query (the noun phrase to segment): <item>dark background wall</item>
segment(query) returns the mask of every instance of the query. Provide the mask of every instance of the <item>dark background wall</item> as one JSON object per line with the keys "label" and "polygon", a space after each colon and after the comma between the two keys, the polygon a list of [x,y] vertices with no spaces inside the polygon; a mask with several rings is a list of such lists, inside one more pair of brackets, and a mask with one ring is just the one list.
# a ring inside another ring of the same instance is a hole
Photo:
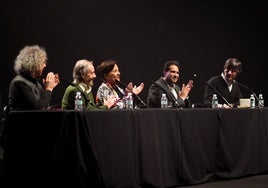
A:
{"label": "dark background wall", "polygon": [[[95,67],[103,60],[109,58],[118,59],[121,76],[121,80],[126,83],[132,81],[136,84],[145,82],[145,88],[141,96],[146,102],[147,91],[152,82],[160,77],[163,63],[167,60],[177,60],[182,64],[179,85],[186,83],[188,79],[192,78],[193,74],[197,74],[191,96],[193,102],[201,102],[204,88],[204,82],[213,76],[221,73],[225,60],[229,57],[239,57],[243,63],[243,70],[237,80],[248,86],[257,93],[263,93],[266,100],[268,96],[268,91],[265,80],[266,71],[264,67],[266,62],[267,50],[267,15],[268,7],[266,1],[257,1],[234,3],[211,1],[198,1],[194,2],[176,0],[150,1],[140,1],[126,0],[122,1],[86,0],[67,1],[63,0],[48,1],[32,0],[10,0],[1,3],[0,64],[0,91],[2,95],[4,104],[7,103],[8,85],[14,75],[13,66],[14,61],[20,49],[26,45],[38,44],[46,48],[48,55],[48,65],[44,72],[53,71],[59,73],[61,77],[72,80],[72,68],[78,59],[86,58],[94,61]],[[66,84],[62,83],[54,89],[53,105],[60,103]],[[94,93],[100,83],[100,79],[96,78],[94,88]],[[249,92],[243,91],[245,97],[249,97]]]}

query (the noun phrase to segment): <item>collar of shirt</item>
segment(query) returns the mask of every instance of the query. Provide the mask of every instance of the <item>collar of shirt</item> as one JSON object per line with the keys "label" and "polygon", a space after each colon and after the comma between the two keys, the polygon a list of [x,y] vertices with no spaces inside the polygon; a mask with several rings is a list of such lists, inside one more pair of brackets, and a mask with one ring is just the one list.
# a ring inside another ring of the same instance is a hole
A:
{"label": "collar of shirt", "polygon": [[176,99],[178,99],[178,95],[175,89],[175,84],[171,84],[173,85],[168,85],[169,88]]}
{"label": "collar of shirt", "polygon": [[231,92],[233,84],[233,83],[228,82],[228,81],[225,77],[223,72],[221,75],[222,77],[225,81],[227,85],[230,92]]}
{"label": "collar of shirt", "polygon": [[87,85],[83,83],[79,83],[79,87],[82,87],[80,88],[84,91],[82,92],[90,93],[92,88],[92,87]]}

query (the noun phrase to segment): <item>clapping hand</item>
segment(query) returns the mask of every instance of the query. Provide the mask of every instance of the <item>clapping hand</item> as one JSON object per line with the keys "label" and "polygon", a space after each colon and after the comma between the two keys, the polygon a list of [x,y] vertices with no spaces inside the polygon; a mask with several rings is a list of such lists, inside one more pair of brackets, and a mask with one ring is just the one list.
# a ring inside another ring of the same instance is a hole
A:
{"label": "clapping hand", "polygon": [[142,91],[144,87],[144,83],[141,83],[137,88],[136,84],[134,87],[132,82],[130,82],[127,86],[126,91],[129,92],[133,93],[137,95]]}
{"label": "clapping hand", "polygon": [[106,105],[109,109],[113,107],[114,105],[115,107],[115,105],[119,99],[120,98],[118,98],[114,95],[109,95],[109,97],[108,95],[106,99],[104,99],[104,105]]}
{"label": "clapping hand", "polygon": [[182,99],[186,99],[188,96],[193,86],[193,80],[189,80],[187,84],[188,85],[183,84],[182,87],[180,94],[180,96]]}
{"label": "clapping hand", "polygon": [[52,91],[54,88],[55,87],[59,84],[60,80],[59,82],[59,75],[57,74],[52,73],[54,72],[49,72],[46,77],[47,78],[43,79],[43,83],[46,90],[48,90]]}

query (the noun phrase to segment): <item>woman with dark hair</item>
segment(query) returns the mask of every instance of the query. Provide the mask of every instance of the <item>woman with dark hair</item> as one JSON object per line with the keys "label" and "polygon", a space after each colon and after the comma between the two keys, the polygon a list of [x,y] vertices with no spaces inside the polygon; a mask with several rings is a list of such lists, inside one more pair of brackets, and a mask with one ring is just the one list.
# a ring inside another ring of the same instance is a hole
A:
{"label": "woman with dark hair", "polygon": [[121,74],[116,60],[105,60],[99,64],[97,68],[97,72],[100,77],[103,81],[103,82],[99,87],[97,93],[96,100],[98,104],[102,104],[109,96],[116,96],[117,100],[117,103],[114,108],[124,108],[125,106],[125,101],[124,99],[127,95],[127,93],[134,93],[133,97],[136,104],[137,100],[135,100],[135,96],[136,96],[142,91],[144,87],[144,83],[142,83],[138,86],[134,85],[134,87],[132,82],[131,82],[125,87],[121,84],[120,86],[120,78]]}

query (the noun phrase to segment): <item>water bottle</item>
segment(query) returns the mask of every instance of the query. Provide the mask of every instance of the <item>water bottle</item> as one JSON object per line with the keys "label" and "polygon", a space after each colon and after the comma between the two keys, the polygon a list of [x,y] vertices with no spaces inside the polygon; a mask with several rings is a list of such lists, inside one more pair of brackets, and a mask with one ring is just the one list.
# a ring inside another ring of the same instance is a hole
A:
{"label": "water bottle", "polygon": [[218,108],[218,101],[217,94],[213,94],[212,101],[212,108]]}
{"label": "water bottle", "polygon": [[263,108],[264,106],[264,99],[262,94],[259,94],[258,100],[259,98],[258,106],[259,108]]}
{"label": "water bottle", "polygon": [[161,108],[166,108],[168,105],[168,100],[165,93],[162,93],[161,102]]}
{"label": "water bottle", "polygon": [[128,95],[126,99],[126,108],[129,109],[133,109],[133,100],[132,93],[128,93]]}
{"label": "water bottle", "polygon": [[255,108],[255,98],[253,94],[251,94],[250,97],[250,108]]}
{"label": "water bottle", "polygon": [[79,110],[79,111],[83,110],[83,103],[82,99],[81,92],[76,92],[75,101],[75,110]]}

